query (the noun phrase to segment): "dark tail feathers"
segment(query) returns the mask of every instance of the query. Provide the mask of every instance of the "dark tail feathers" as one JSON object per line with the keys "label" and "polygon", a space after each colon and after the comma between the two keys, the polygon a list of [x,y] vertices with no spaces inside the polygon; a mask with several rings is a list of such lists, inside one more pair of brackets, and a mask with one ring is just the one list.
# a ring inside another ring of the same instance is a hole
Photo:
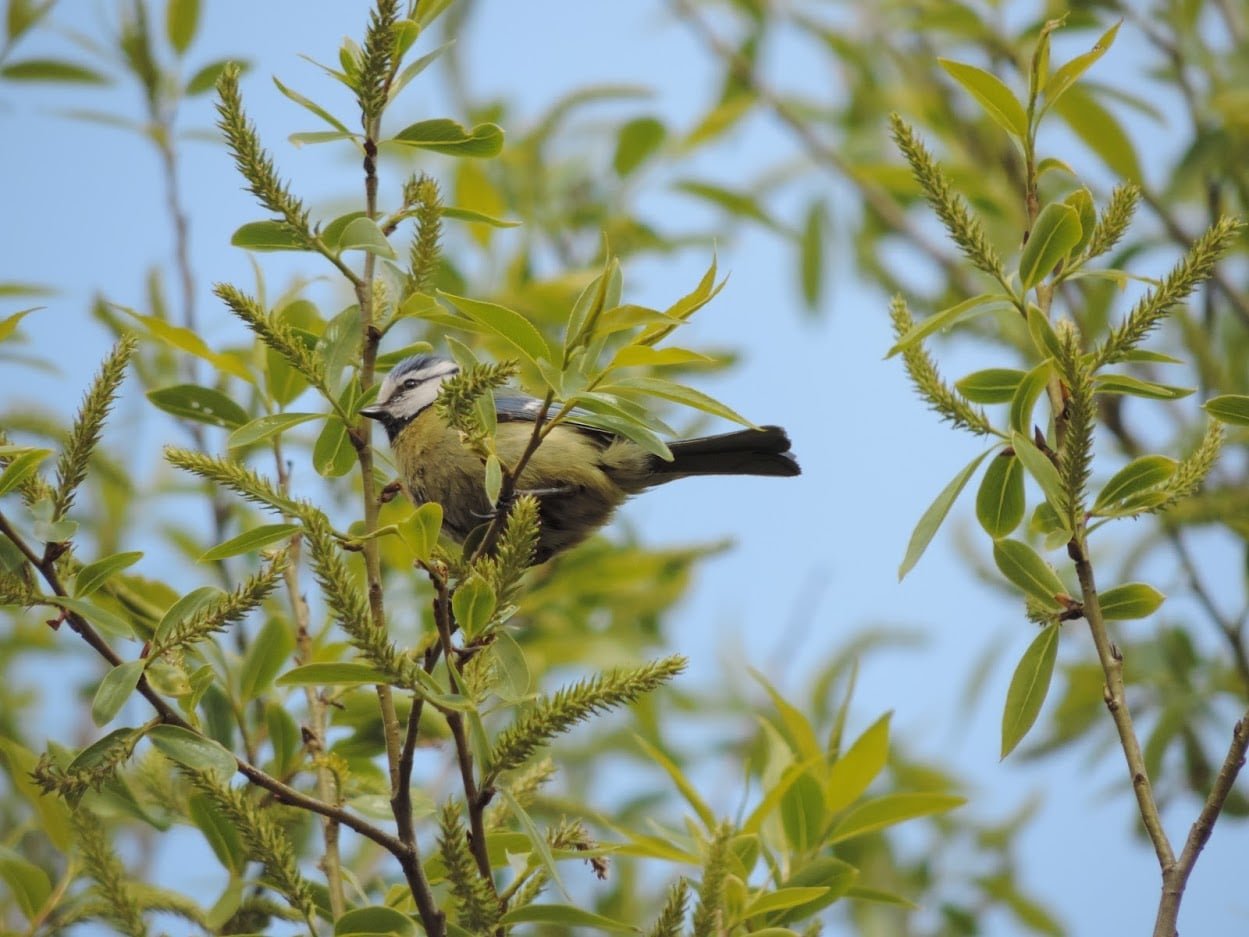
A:
{"label": "dark tail feathers", "polygon": [[654,457],[651,469],[657,484],[679,477],[706,475],[797,476],[801,470],[790,450],[791,443],[785,430],[776,426],[764,426],[759,428],[679,441],[670,445],[674,458],[671,463]]}

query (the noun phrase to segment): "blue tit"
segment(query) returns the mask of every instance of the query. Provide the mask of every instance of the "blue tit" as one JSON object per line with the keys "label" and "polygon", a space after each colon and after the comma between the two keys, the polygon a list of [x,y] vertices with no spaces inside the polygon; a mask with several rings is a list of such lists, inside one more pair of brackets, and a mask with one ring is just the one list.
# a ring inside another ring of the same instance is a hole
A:
{"label": "blue tit", "polygon": [[[627,497],[676,479],[701,475],[797,476],[800,472],[785,431],[773,425],[671,443],[672,461],[665,461],[628,439],[578,419],[575,410],[547,435],[525,466],[517,482],[517,494],[532,493],[538,499],[541,530],[534,562],[538,564],[577,544],[607,522]],[[432,355],[417,355],[403,360],[390,371],[381,386],[375,403],[359,411],[364,416],[379,421],[387,431],[403,485],[414,503],[438,502],[443,509],[443,530],[459,543],[491,516],[494,509],[485,496],[483,459],[462,444],[459,434],[439,417],[433,405],[442,382],[460,370],[453,360]],[[496,450],[504,464],[515,464],[527,446],[541,410],[541,400],[519,392],[500,389],[494,393],[497,412]]]}

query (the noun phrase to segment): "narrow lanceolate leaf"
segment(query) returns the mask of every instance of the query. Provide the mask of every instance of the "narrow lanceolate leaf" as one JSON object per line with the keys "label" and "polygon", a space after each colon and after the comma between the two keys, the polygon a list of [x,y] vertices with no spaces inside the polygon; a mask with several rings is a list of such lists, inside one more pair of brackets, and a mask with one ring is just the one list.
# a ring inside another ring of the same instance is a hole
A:
{"label": "narrow lanceolate leaf", "polygon": [[266,415],[250,421],[232,432],[227,439],[227,446],[233,449],[251,445],[280,435],[293,426],[319,418],[324,418],[325,414],[317,413],[302,413],[289,412]]}
{"label": "narrow lanceolate leaf", "polygon": [[100,559],[83,567],[75,576],[73,594],[75,598],[85,597],[98,589],[108,578],[138,561],[144,554],[140,551],[134,551],[114,554]]}
{"label": "narrow lanceolate leaf", "polygon": [[416,937],[417,931],[416,925],[411,917],[395,909],[382,905],[353,908],[334,921],[334,937],[348,937],[348,935],[370,935],[374,937],[385,934],[389,937]]}
{"label": "narrow lanceolate leaf", "polygon": [[970,298],[938,312],[916,324],[906,331],[887,352],[886,358],[892,357],[937,332],[948,328],[960,322],[995,311],[1013,308],[1007,295],[999,293],[985,293]]}
{"label": "narrow lanceolate leaf", "polygon": [[1009,535],[1021,522],[1025,510],[1024,471],[1019,459],[1012,454],[1004,453],[991,461],[983,477],[977,494],[976,507],[977,518],[987,533],[995,539]]}
{"label": "narrow lanceolate leaf", "polygon": [[45,449],[26,449],[11,459],[0,475],[0,496],[16,489],[27,479],[37,471],[41,462],[51,455],[51,450]]}
{"label": "narrow lanceolate leaf", "polygon": [[339,250],[361,250],[388,259],[397,259],[396,253],[378,224],[370,218],[361,216],[350,221],[342,232],[338,242]]}
{"label": "narrow lanceolate leaf", "polygon": [[620,933],[638,933],[640,929],[635,926],[566,904],[530,904],[512,910],[503,915],[499,922],[505,925],[536,923],[558,925],[562,928],[573,927],[589,928],[595,932]]}
{"label": "narrow lanceolate leaf", "polygon": [[453,156],[486,158],[497,156],[501,151],[505,134],[500,127],[491,123],[479,124],[469,131],[451,119],[440,118],[422,121],[408,126],[394,137],[392,142],[403,145],[432,150]]}
{"label": "narrow lanceolate leaf", "polygon": [[1194,393],[1195,388],[1186,388],[1147,381],[1122,374],[1102,373],[1094,377],[1095,393],[1113,393],[1141,397],[1146,399],[1167,400],[1181,399]]}
{"label": "narrow lanceolate leaf", "polygon": [[350,662],[318,662],[297,667],[279,676],[275,681],[278,686],[334,686],[385,685],[388,681],[387,675],[367,665]]}
{"label": "narrow lanceolate leaf", "polygon": [[142,659],[123,663],[112,668],[100,683],[92,703],[91,711],[93,720],[97,726],[103,726],[112,720],[132,694],[144,672],[146,661]]}
{"label": "narrow lanceolate leaf", "polygon": [[1064,487],[1059,473],[1053,462],[1030,440],[1021,433],[1013,432],[1011,439],[1012,445],[1019,460],[1041,488],[1046,498],[1060,514],[1064,511],[1065,499]]}
{"label": "narrow lanceolate leaf", "polygon": [[1100,513],[1132,496],[1165,483],[1175,474],[1178,464],[1175,460],[1159,455],[1148,455],[1133,460],[1112,476],[1098,494],[1092,509],[1093,513]]}
{"label": "narrow lanceolate leaf", "polygon": [[974,97],[990,117],[1005,130],[1021,141],[1028,134],[1028,119],[1024,107],[1005,84],[996,76],[978,67],[945,59],[938,59],[942,68]]}
{"label": "narrow lanceolate leaf", "polygon": [[511,345],[525,356],[536,367],[539,360],[551,360],[553,356],[550,347],[538,329],[518,312],[497,304],[472,299],[439,291],[439,295],[448,301],[465,316]]}
{"label": "narrow lanceolate leaf", "polygon": [[981,462],[990,454],[988,450],[975,458],[950,481],[928,508],[917,524],[912,534],[903,560],[898,571],[899,582],[912,569],[921,557],[943,522],[957,498]]}
{"label": "narrow lanceolate leaf", "polygon": [[238,428],[248,421],[248,413],[233,400],[221,392],[211,388],[190,384],[180,384],[147,392],[148,399],[159,408],[178,417],[230,429]]}
{"label": "narrow lanceolate leaf", "polygon": [[726,405],[702,392],[662,378],[640,377],[624,377],[609,386],[601,386],[600,391],[628,398],[643,397],[657,397],[669,400],[748,426],[754,426],[751,422]]}
{"label": "narrow lanceolate leaf", "polygon": [[845,753],[832,764],[827,773],[825,783],[825,808],[827,813],[833,814],[849,806],[859,797],[884,769],[887,762],[891,714],[887,713],[866,730]]}
{"label": "narrow lanceolate leaf", "polygon": [[314,445],[312,463],[316,472],[324,477],[341,477],[351,470],[356,460],[356,451],[351,442],[347,427],[340,418],[331,414]]}
{"label": "narrow lanceolate leaf", "polygon": [[1021,434],[1027,434],[1031,427],[1033,410],[1037,401],[1044,390],[1052,372],[1053,362],[1047,359],[1027,373],[1020,382],[1010,402],[1009,415],[1009,422],[1012,429]]}
{"label": "narrow lanceolate leaf", "polygon": [[59,607],[78,614],[90,624],[106,634],[117,638],[134,639],[136,635],[130,623],[118,615],[82,599],[49,595],[43,600]]}
{"label": "narrow lanceolate leaf", "polygon": [[146,736],[157,750],[177,763],[196,770],[214,773],[220,778],[229,778],[234,774],[237,764],[234,756],[219,743],[195,732],[175,725],[157,725],[148,732]]}
{"label": "narrow lanceolate leaf", "polygon": [[1002,722],[1001,757],[1005,758],[1015,748],[1035,722],[1048,691],[1055,665],[1060,624],[1054,623],[1044,628],[1028,648],[1016,668],[1009,687]]}
{"label": "narrow lanceolate leaf", "polygon": [[1015,369],[992,368],[974,372],[955,382],[956,389],[965,397],[974,403],[983,404],[1003,403],[1010,402],[1025,375],[1023,371]]}
{"label": "narrow lanceolate leaf", "polygon": [[1249,396],[1228,394],[1217,396],[1210,399],[1203,405],[1209,414],[1222,422],[1236,425],[1249,426]]}
{"label": "narrow lanceolate leaf", "polygon": [[302,251],[310,249],[309,239],[296,228],[282,221],[270,220],[264,220],[241,225],[231,236],[230,245],[254,251]]}
{"label": "narrow lanceolate leaf", "polygon": [[199,562],[210,562],[245,553],[255,552],[271,544],[287,540],[300,529],[299,524],[270,524],[259,526],[243,533],[210,549],[200,556]]}
{"label": "narrow lanceolate leaf", "polygon": [[967,803],[965,797],[940,793],[904,793],[883,796],[866,802],[849,813],[834,829],[828,843],[837,843],[915,818],[944,812]]}
{"label": "narrow lanceolate leaf", "polygon": [[994,542],[993,553],[996,564],[1006,578],[1045,607],[1056,611],[1061,610],[1062,604],[1057,597],[1067,594],[1065,587],[1053,569],[1028,544],[1015,540],[1006,539]]}
{"label": "narrow lanceolate leaf", "polygon": [[166,33],[171,45],[179,55],[185,53],[194,38],[199,20],[200,0],[170,0],[166,8]]}
{"label": "narrow lanceolate leaf", "polygon": [[1019,268],[1021,283],[1025,290],[1035,286],[1044,279],[1081,239],[1082,228],[1078,213],[1071,206],[1061,203],[1050,203],[1043,208],[1030,233],[1028,241],[1021,254]]}
{"label": "narrow lanceolate leaf", "polygon": [[0,846],[0,878],[5,882],[23,914],[30,921],[34,921],[40,915],[52,892],[52,884],[46,873],[37,865],[23,858],[8,847]]}
{"label": "narrow lanceolate leaf", "polygon": [[1042,92],[1044,101],[1043,112],[1053,105],[1112,45],[1122,23],[1121,19],[1104,33],[1090,51],[1074,58],[1055,70],[1043,87]]}
{"label": "narrow lanceolate leaf", "polygon": [[1117,620],[1127,620],[1144,618],[1154,613],[1165,600],[1165,595],[1147,583],[1133,582],[1114,587],[1100,593],[1098,597],[1103,618]]}

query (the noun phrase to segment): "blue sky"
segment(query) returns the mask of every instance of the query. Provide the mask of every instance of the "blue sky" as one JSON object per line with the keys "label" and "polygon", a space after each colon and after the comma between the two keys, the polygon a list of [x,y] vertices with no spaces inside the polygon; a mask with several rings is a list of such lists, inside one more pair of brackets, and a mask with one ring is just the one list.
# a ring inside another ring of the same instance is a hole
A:
{"label": "blue sky", "polygon": [[[881,360],[890,342],[885,298],[846,275],[838,279],[819,318],[801,312],[790,248],[754,231],[716,245],[728,286],[694,326],[692,343],[737,345],[747,336],[767,335],[745,348],[742,366],[705,388],[755,420],[787,426],[805,472],[799,480],[710,479],[662,488],[631,504],[620,521],[659,545],[733,537],[737,546],[705,563],[690,599],[672,617],[669,642],[694,660],[690,680],[714,681],[751,663],[791,690],[856,633],[887,624],[919,629],[929,638],[923,648],[871,657],[860,676],[853,728],[860,730],[891,708],[896,730],[914,750],[953,765],[977,785],[969,810],[1000,817],[1034,791],[1048,794],[1040,818],[1025,835],[1023,878],[1077,934],[1145,932],[1154,916],[1157,874],[1152,854],[1135,834],[1135,809],[1123,792],[1125,770],[1116,756],[1092,765],[1083,752],[1037,764],[998,762],[998,726],[1011,666],[1034,636],[1017,603],[972,581],[956,558],[955,531],[975,525],[968,496],[916,570],[900,585],[895,573],[912,526],[945,481],[981,450],[978,443],[938,425],[904,386],[898,362]],[[61,376],[35,377],[6,364],[0,372],[0,395],[70,411],[108,340],[88,314],[96,290],[125,305],[143,306],[145,270],[172,259],[154,154],[128,134],[57,117],[53,111],[82,106],[139,110],[126,93],[27,88],[0,85],[0,200],[7,220],[1,278],[53,284],[59,292],[22,327],[37,350],[57,355]],[[689,35],[666,18],[663,3],[481,2],[463,45],[476,95],[506,97],[519,124],[568,90],[597,82],[647,84],[656,92],[645,108],[688,127],[712,99],[714,73]],[[295,149],[284,141],[289,132],[310,129],[310,117],[277,94],[270,74],[319,100],[329,87],[299,53],[331,62],[341,36],[361,34],[365,2],[207,2],[202,32],[187,59],[194,65],[229,52],[251,60],[244,96],[285,176],[313,203],[344,195],[343,161],[322,148]],[[220,148],[190,141],[185,148],[183,191],[190,209],[201,321],[209,343],[231,339],[235,328],[208,292],[211,281],[252,282],[250,259],[227,243],[235,227],[261,216]],[[1230,933],[1249,913],[1236,870],[1243,860],[1244,828],[1220,826],[1189,886],[1182,926],[1188,933]],[[710,257],[692,250],[677,260],[626,266],[626,298],[661,307],[693,286]],[[723,178],[791,145],[776,127],[755,120],[702,169]],[[968,669],[991,642],[1002,647],[1002,658],[971,715],[958,708]],[[660,189],[646,201],[677,228],[713,219],[689,200]],[[259,255],[272,291],[297,272],[319,274],[306,256]],[[418,84],[407,93],[407,116],[452,116],[437,87]],[[58,16],[89,32],[100,19],[97,4],[63,3]],[[133,444],[143,464],[152,462],[168,428],[150,426]],[[815,84],[825,79],[796,51],[783,80]],[[1166,821],[1173,837],[1181,837],[1198,808],[1184,800]],[[213,118],[207,97],[188,106],[183,125],[207,127]],[[1126,26],[1113,54],[1132,55],[1142,38]],[[1093,655],[1082,632],[1064,641],[1063,655]],[[1179,581],[1174,571],[1161,570],[1164,591]],[[1007,922],[992,922],[994,934],[1014,934]],[[848,196],[831,189],[835,211]]]}

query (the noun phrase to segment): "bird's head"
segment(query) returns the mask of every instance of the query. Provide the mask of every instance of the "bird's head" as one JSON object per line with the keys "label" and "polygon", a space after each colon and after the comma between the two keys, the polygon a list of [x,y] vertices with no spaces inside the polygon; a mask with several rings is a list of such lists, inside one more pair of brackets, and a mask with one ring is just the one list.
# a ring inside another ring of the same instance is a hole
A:
{"label": "bird's head", "polygon": [[377,420],[383,424],[392,442],[403,427],[435,402],[443,380],[459,371],[458,365],[453,360],[433,355],[423,354],[405,358],[391,370],[382,383],[375,403],[358,411],[365,417]]}

